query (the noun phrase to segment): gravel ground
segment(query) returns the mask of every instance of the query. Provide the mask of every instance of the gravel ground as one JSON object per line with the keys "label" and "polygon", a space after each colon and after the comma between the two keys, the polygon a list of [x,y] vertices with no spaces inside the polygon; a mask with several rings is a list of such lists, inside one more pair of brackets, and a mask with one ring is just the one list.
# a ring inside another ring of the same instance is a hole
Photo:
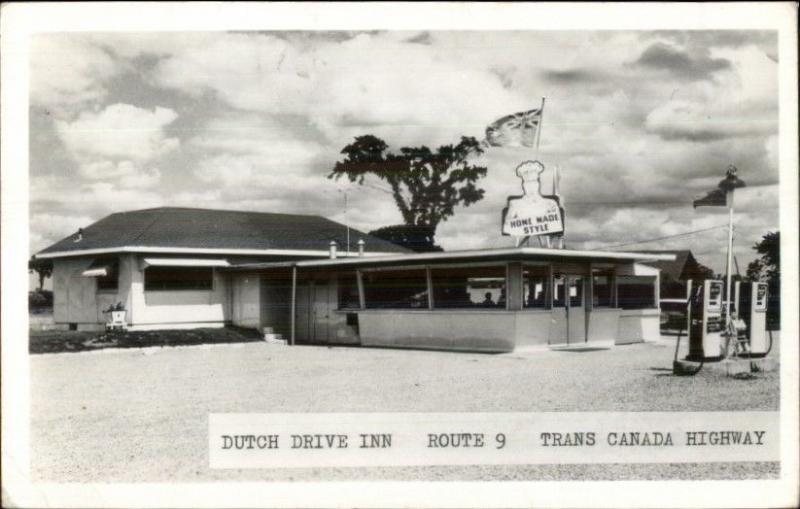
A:
{"label": "gravel ground", "polygon": [[778,463],[551,465],[229,470],[208,469],[207,414],[217,412],[349,412],[616,411],[779,410],[779,372],[768,372],[748,380],[731,379],[705,370],[695,377],[674,377],[671,373],[673,346],[667,341],[588,351],[545,351],[497,355],[403,350],[307,346],[289,347],[257,343],[197,347],[36,355],[31,357],[31,478],[43,481],[103,482],[230,480],[527,480],[612,479],[720,479],[775,478],[780,474]]}

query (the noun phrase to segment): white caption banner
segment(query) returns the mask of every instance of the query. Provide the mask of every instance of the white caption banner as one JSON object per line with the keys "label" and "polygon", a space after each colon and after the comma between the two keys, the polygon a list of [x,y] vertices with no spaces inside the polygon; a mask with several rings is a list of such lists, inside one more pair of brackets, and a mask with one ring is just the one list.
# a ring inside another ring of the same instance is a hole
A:
{"label": "white caption banner", "polygon": [[779,461],[779,412],[620,412],[616,413],[337,413],[209,414],[209,455],[211,468],[273,468],[497,464],[728,462]]}

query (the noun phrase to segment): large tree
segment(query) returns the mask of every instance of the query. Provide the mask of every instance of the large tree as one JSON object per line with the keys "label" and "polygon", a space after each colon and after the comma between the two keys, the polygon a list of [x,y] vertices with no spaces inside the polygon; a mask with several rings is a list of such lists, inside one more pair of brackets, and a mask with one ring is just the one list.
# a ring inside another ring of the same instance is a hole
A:
{"label": "large tree", "polygon": [[371,175],[388,184],[394,201],[402,216],[404,224],[385,227],[374,232],[417,251],[436,249],[433,239],[438,225],[453,215],[456,206],[468,206],[483,198],[484,190],[477,187],[476,182],[487,174],[487,167],[470,164],[469,158],[483,152],[479,142],[473,137],[462,137],[457,145],[442,145],[434,151],[425,146],[400,148],[399,153],[389,152],[387,142],[373,135],[355,137],[354,142],[344,147],[341,152],[346,157],[336,163],[328,178],[337,179],[345,176],[351,182],[363,184],[366,177]]}

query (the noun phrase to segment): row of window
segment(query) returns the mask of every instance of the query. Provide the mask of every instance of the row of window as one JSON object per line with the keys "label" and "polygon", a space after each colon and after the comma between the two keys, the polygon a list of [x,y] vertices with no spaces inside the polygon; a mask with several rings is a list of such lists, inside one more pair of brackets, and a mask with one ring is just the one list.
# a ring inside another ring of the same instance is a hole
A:
{"label": "row of window", "polygon": [[[148,267],[144,272],[144,285],[145,291],[205,290],[213,290],[213,269],[201,267]],[[118,291],[119,262],[115,259],[96,261],[106,267],[106,275],[96,277],[98,291]]]}
{"label": "row of window", "polygon": [[[506,309],[506,280],[505,267],[469,267],[465,268],[435,268],[430,270],[433,306],[437,309]],[[362,274],[364,289],[364,304],[367,309],[428,309],[429,305],[427,274],[424,269],[367,271]],[[570,307],[584,307],[584,276],[568,276],[559,275],[551,280],[548,267],[531,266],[523,268],[523,308],[528,309],[545,309],[566,307],[568,298]],[[625,277],[617,279],[617,306],[626,309],[656,308],[654,288],[655,277]],[[596,271],[592,277],[592,304],[594,308],[615,306],[611,271]],[[360,308],[359,296],[355,272],[340,274],[338,302],[340,309],[353,309]]]}
{"label": "row of window", "polygon": [[[491,267],[435,268],[430,270],[433,304],[435,309],[506,309],[506,275],[504,266]],[[362,274],[366,309],[429,309],[428,281],[425,269],[395,270],[367,271]],[[571,276],[557,275],[551,279],[548,266],[523,266],[523,308],[528,309],[566,308],[568,298],[570,307],[584,307],[585,276]],[[144,272],[144,291],[213,290],[213,270],[209,268],[148,267]],[[655,277],[617,277],[616,306],[625,309],[656,308],[654,289]],[[615,307],[611,271],[595,270],[592,276],[592,308]],[[343,309],[360,309],[360,303],[355,271],[339,274],[338,308]],[[118,262],[113,260],[108,263],[108,274],[97,278],[97,289],[106,291],[118,289]]]}

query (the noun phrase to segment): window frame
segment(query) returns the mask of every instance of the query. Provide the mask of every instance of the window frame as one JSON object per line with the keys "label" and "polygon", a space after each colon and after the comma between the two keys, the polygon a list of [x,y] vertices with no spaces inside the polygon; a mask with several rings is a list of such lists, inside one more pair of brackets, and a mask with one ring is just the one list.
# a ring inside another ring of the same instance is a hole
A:
{"label": "window frame", "polygon": [[115,294],[119,292],[120,265],[120,261],[119,257],[110,257],[108,258],[100,258],[101,263],[106,263],[106,261],[113,270],[115,278],[115,285],[113,288],[107,287],[101,287],[101,280],[110,277],[95,276],[95,288],[97,294]]}
{"label": "window frame", "polygon": [[[429,294],[431,301],[431,310],[442,312],[457,312],[472,311],[489,312],[508,311],[510,306],[509,291],[509,262],[482,262],[473,264],[467,263],[435,265],[427,266],[429,277]],[[437,307],[436,302],[436,288],[435,284],[434,271],[438,270],[459,269],[484,269],[489,268],[501,269],[503,272],[503,287],[506,297],[503,306],[489,307],[484,307],[479,304],[469,307]]]}
{"label": "window frame", "polygon": [[[520,289],[520,295],[521,311],[530,312],[551,312],[553,308],[554,296],[553,290],[554,278],[553,264],[548,262],[522,262],[520,273],[521,280]],[[525,293],[525,287],[526,283],[525,272],[526,268],[545,268],[547,274],[545,279],[547,283],[547,287],[545,290],[545,302],[543,307],[530,307],[526,305],[527,301]]]}
{"label": "window frame", "polygon": [[[362,311],[382,311],[389,310],[393,311],[412,312],[426,311],[430,310],[431,292],[429,273],[428,267],[424,265],[406,265],[402,266],[375,267],[360,269],[357,273],[357,283],[359,287],[359,295],[360,305],[364,306],[357,309]],[[369,290],[369,284],[368,279],[371,274],[379,274],[382,272],[405,272],[415,271],[422,272],[425,283],[425,291],[428,295],[426,300],[427,304],[423,307],[370,307],[370,301],[367,294]]]}
{"label": "window frame", "polygon": [[[184,292],[212,292],[216,290],[216,267],[183,267],[155,266],[149,266],[142,271],[143,275],[143,284],[144,292],[149,293]],[[182,271],[208,269],[210,272],[210,286],[206,288],[148,288],[147,279],[147,274],[150,269],[165,270],[163,269]]]}

